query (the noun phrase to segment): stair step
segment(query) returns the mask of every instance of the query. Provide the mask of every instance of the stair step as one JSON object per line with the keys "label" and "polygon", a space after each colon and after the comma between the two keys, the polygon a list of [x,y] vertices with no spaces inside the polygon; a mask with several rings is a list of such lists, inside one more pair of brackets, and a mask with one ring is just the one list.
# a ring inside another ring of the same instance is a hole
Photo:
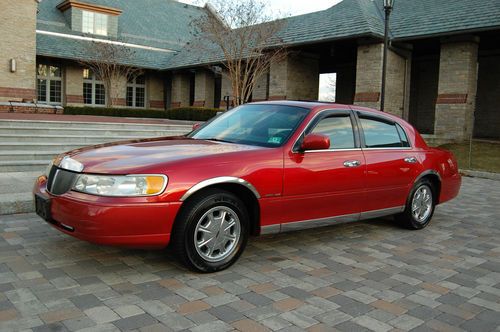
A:
{"label": "stair step", "polygon": [[[94,135],[90,132],[86,135],[31,135],[27,134],[19,135],[6,135],[0,132],[0,142],[8,143],[9,142],[54,142],[63,141],[67,143],[78,143],[91,144],[104,143],[116,141],[137,139],[148,138],[148,137],[132,135],[120,136],[98,136]],[[165,132],[166,136],[176,136],[180,134],[180,133]]]}
{"label": "stair step", "polygon": [[42,173],[50,163],[51,159],[45,160],[18,160],[4,161],[0,161],[0,173],[15,172],[34,172],[39,171],[41,175]]}
{"label": "stair step", "polygon": [[33,136],[44,135],[87,135],[112,137],[115,136],[126,136],[130,135],[146,137],[151,137],[173,135],[180,135],[188,133],[192,128],[176,128],[154,129],[137,129],[133,128],[129,129],[121,128],[81,128],[49,127],[45,128],[19,127],[0,126],[0,133],[3,135],[25,135],[29,134]]}
{"label": "stair step", "polygon": [[56,150],[45,151],[41,150],[19,150],[17,151],[0,151],[0,161],[23,160],[50,160],[64,151]]}
{"label": "stair step", "polygon": [[85,122],[63,121],[50,121],[16,120],[0,120],[0,127],[17,127],[40,128],[65,128],[63,129],[74,128],[102,129],[111,128],[117,129],[136,130],[187,130],[185,129],[191,130],[192,126],[189,122],[185,124],[154,124],[132,123],[96,122]]}
{"label": "stair step", "polygon": [[26,213],[35,212],[34,206],[33,197],[31,192],[24,192],[22,193],[0,193],[0,215]]}

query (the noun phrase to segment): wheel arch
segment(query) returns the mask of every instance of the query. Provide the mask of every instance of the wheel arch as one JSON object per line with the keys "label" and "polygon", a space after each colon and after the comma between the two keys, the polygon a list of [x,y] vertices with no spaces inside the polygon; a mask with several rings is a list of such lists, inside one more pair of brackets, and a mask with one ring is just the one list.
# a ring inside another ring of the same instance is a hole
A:
{"label": "wheel arch", "polygon": [[256,236],[260,234],[260,209],[259,200],[261,196],[254,186],[246,180],[234,177],[219,177],[200,182],[189,189],[181,198],[182,203],[181,208],[191,199],[195,196],[202,195],[204,191],[211,189],[220,189],[231,193],[243,201],[249,214],[250,223],[250,234]]}
{"label": "wheel arch", "polygon": [[423,179],[428,179],[434,186],[435,191],[436,189],[436,194],[434,200],[436,205],[438,204],[440,200],[441,188],[442,179],[438,171],[434,170],[427,170],[423,172],[415,179],[414,184]]}

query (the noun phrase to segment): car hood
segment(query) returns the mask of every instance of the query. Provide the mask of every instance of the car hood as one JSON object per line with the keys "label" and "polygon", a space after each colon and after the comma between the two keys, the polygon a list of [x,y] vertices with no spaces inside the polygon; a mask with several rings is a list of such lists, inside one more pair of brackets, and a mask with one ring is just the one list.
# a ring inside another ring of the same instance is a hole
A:
{"label": "car hood", "polygon": [[159,138],[121,142],[98,145],[74,150],[68,153],[69,156],[83,164],[85,173],[108,174],[131,174],[146,173],[152,170],[159,171],[163,170],[173,163],[189,159],[196,159],[205,157],[259,149],[263,149],[259,147],[245,145],[224,143],[211,141],[190,139],[183,137],[168,137],[166,138]]}

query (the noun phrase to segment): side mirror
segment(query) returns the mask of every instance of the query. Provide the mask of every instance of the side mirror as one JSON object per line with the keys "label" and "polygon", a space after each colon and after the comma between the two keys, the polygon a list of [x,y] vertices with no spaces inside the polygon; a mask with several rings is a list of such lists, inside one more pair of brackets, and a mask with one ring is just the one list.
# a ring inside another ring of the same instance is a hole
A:
{"label": "side mirror", "polygon": [[192,129],[193,131],[198,129],[201,125],[201,123],[195,123],[194,125],[193,123]]}
{"label": "side mirror", "polygon": [[300,147],[300,151],[315,150],[326,150],[330,149],[330,139],[328,136],[320,134],[309,134],[304,137],[304,138],[302,143]]}

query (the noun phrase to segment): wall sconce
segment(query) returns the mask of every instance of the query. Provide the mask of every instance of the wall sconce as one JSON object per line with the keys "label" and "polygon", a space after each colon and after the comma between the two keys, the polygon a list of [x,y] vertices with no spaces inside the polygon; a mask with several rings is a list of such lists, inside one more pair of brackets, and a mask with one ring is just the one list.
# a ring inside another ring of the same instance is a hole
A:
{"label": "wall sconce", "polygon": [[17,68],[17,66],[16,59],[12,59],[14,58],[10,59],[10,70],[12,73],[16,72]]}

